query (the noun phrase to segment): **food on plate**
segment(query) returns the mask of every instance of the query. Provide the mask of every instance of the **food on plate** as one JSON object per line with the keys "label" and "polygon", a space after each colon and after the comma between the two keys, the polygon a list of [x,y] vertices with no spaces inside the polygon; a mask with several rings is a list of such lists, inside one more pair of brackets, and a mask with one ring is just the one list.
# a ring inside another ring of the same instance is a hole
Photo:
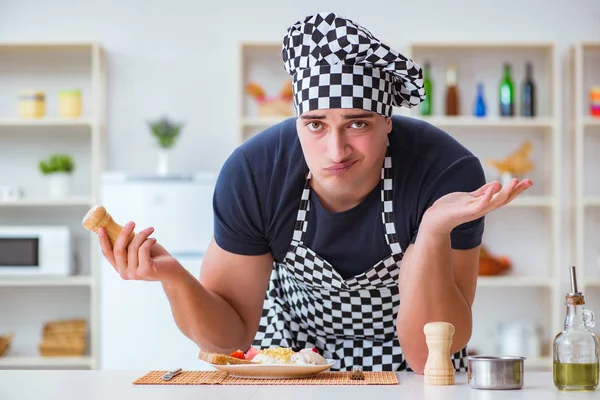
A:
{"label": "food on plate", "polygon": [[277,347],[278,348],[262,349],[252,359],[253,362],[257,362],[263,364],[275,365],[277,364],[310,365],[323,365],[327,364],[327,360],[315,351],[317,349],[303,349],[298,352],[296,352],[289,348]]}
{"label": "food on plate", "polygon": [[251,360],[242,359],[228,355],[215,353],[203,350],[200,350],[198,358],[209,363],[219,365],[245,364],[255,364]]}
{"label": "food on plate", "polygon": [[242,360],[246,360],[244,352],[240,350],[236,350],[229,355],[232,357],[237,358]]}
{"label": "food on plate", "polygon": [[224,365],[233,364],[252,364],[275,365],[326,365],[328,360],[321,356],[316,348],[307,348],[296,352],[290,348],[282,347],[263,349],[259,349],[252,347],[245,352],[239,349],[229,354],[219,354],[201,350],[199,354],[199,359],[206,361],[212,364]]}
{"label": "food on plate", "polygon": [[250,347],[246,353],[245,354],[245,359],[248,360],[253,360],[254,356],[255,356],[259,353],[259,349],[258,349],[254,347]]}

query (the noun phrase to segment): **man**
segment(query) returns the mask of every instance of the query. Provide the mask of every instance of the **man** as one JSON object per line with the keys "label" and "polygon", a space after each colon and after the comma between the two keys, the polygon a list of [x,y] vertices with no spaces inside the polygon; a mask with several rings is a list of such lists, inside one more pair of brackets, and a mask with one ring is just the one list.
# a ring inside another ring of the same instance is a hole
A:
{"label": "man", "polygon": [[262,132],[235,150],[224,164],[214,194],[214,235],[204,259],[200,279],[193,277],[150,236],[153,228],[142,229],[129,245],[127,239],[135,224],[128,222],[112,250],[104,232],[99,233],[103,253],[124,279],[161,280],[180,330],[202,349],[225,353],[256,347],[316,348],[327,358],[337,360],[333,369],[347,370],[358,364],[366,370],[411,370],[422,374],[428,355],[422,326],[431,321],[449,321],[456,329],[451,350],[456,370],[464,369],[467,343],[472,331],[471,307],[475,293],[480,246],[486,214],[511,201],[533,183],[515,180],[502,188],[498,182],[486,183],[481,164],[475,156],[444,132],[424,122],[406,117],[392,116],[393,106],[413,107],[425,98],[420,67],[380,42],[364,28],[331,12],[310,16],[290,27],[283,41],[283,60],[293,82],[297,119],[289,119]]}

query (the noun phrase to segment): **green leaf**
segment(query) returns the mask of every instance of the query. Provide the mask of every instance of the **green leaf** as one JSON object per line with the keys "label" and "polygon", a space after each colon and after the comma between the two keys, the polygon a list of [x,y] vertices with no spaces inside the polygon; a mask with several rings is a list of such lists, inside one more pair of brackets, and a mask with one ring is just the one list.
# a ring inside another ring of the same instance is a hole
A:
{"label": "green leaf", "polygon": [[46,175],[58,172],[72,173],[75,167],[73,160],[68,154],[52,154],[48,159],[39,161],[38,166],[42,174]]}
{"label": "green leaf", "polygon": [[157,138],[159,146],[166,149],[171,148],[175,145],[178,137],[179,137],[183,124],[181,123],[177,123],[165,116],[155,121],[150,121],[148,124],[150,128],[152,135]]}

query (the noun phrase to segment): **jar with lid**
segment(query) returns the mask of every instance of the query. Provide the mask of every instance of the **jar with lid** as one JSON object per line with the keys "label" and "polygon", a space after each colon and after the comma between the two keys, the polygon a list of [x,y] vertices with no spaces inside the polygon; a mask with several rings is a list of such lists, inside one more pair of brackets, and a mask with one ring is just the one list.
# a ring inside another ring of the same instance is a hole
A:
{"label": "jar with lid", "polygon": [[46,110],[45,94],[43,91],[33,90],[20,91],[19,96],[18,105],[19,115],[23,118],[40,118],[45,116]]}

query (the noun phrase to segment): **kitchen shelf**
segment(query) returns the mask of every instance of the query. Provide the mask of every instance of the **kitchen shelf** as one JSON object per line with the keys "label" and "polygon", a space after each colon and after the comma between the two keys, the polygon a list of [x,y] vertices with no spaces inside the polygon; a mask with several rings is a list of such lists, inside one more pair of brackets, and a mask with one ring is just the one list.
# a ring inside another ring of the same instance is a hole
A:
{"label": "kitchen shelf", "polygon": [[589,87],[600,81],[600,68],[597,61],[600,57],[600,41],[595,42],[579,42],[573,45],[570,52],[569,67],[570,79],[567,86],[574,88],[570,93],[570,98],[566,101],[572,105],[569,109],[569,129],[573,151],[572,156],[574,166],[572,180],[574,182],[573,199],[574,238],[572,245],[574,260],[568,261],[577,267],[577,274],[584,287],[596,289],[600,288],[600,278],[594,270],[595,263],[590,262],[587,258],[590,250],[596,248],[598,231],[594,216],[600,206],[600,195],[596,194],[586,195],[586,182],[590,181],[589,176],[597,176],[596,156],[586,148],[588,144],[586,135],[595,135],[600,133],[600,119],[589,115]]}
{"label": "kitchen shelf", "polygon": [[508,50],[535,50],[546,49],[550,51],[554,48],[554,42],[534,41],[531,42],[523,41],[516,42],[512,41],[503,42],[497,41],[451,41],[438,41],[440,42],[432,41],[430,42],[412,42],[411,47],[413,51],[433,50],[438,51],[454,51],[459,50],[474,51],[491,50],[489,51]]}
{"label": "kitchen shelf", "polygon": [[37,207],[82,206],[91,206],[95,204],[92,198],[88,197],[81,197],[75,196],[61,199],[43,198],[34,198],[28,199],[26,198],[13,201],[0,201],[0,207],[5,207],[9,206],[14,207]]}
{"label": "kitchen shelf", "polygon": [[548,288],[552,287],[552,280],[546,277],[508,276],[479,276],[477,284],[478,287],[535,287]]}
{"label": "kitchen shelf", "polygon": [[[18,175],[0,183],[2,185],[23,187],[26,197],[13,201],[0,201],[0,213],[10,215],[12,224],[44,225],[65,224],[73,230],[74,241],[71,251],[86,270],[82,270],[83,276],[47,277],[22,275],[0,277],[0,289],[9,292],[8,288],[17,288],[10,291],[13,295],[5,298],[3,323],[9,326],[24,315],[33,319],[50,320],[55,317],[41,314],[34,302],[40,300],[35,296],[27,305],[20,304],[10,297],[18,295],[21,288],[47,289],[67,297],[65,315],[85,316],[89,331],[89,357],[39,357],[15,356],[24,353],[16,342],[6,357],[0,357],[0,367],[17,368],[95,368],[99,348],[98,277],[101,254],[97,238],[82,227],[80,221],[87,209],[96,204],[100,194],[100,175],[105,170],[106,152],[106,122],[107,54],[100,44],[92,41],[80,42],[74,41],[34,42],[0,42],[0,82],[8,87],[2,92],[4,104],[14,104],[0,116],[0,148],[12,157],[6,163],[0,155],[0,168],[9,168],[22,157],[28,161],[16,166],[26,174],[20,181]],[[47,183],[41,175],[33,173],[31,160],[39,160],[50,152],[73,152],[76,164],[72,195],[65,198],[51,198],[42,187],[38,195],[31,189]],[[32,86],[47,93],[47,114],[39,119],[20,118],[13,93]],[[63,118],[58,113],[57,92],[69,88],[80,89],[82,94],[83,116],[76,118]],[[74,302],[84,298],[84,306]],[[30,325],[28,329],[38,329],[37,325]],[[10,172],[21,175],[19,170]]]}
{"label": "kitchen shelf", "polygon": [[553,198],[549,196],[531,196],[523,195],[518,197],[505,206],[510,207],[548,207],[548,208],[553,206]]}
{"label": "kitchen shelf", "polygon": [[42,367],[59,368],[93,368],[94,364],[94,358],[86,356],[78,357],[47,357],[35,356],[31,357],[17,356],[4,356],[0,358],[0,368],[31,368],[33,369]]}
{"label": "kitchen shelf", "polygon": [[80,287],[89,287],[93,285],[94,281],[91,276],[80,276],[58,277],[49,277],[27,276],[22,275],[13,277],[9,276],[0,277],[0,287]]}
{"label": "kitchen shelf", "polygon": [[588,197],[583,197],[583,205],[585,206],[596,207],[600,207],[600,196],[590,196]]}
{"label": "kitchen shelf", "polygon": [[[534,179],[541,183],[540,192],[534,194],[524,193],[505,207],[526,218],[530,213],[542,219],[547,229],[534,251],[547,254],[547,272],[542,276],[518,276],[478,277],[478,289],[493,288],[503,289],[522,288],[524,293],[541,289],[551,301],[532,309],[534,313],[542,312],[547,317],[540,327],[545,331],[554,332],[562,328],[563,310],[560,304],[565,295],[561,292],[562,253],[564,246],[562,240],[562,200],[565,190],[562,177],[563,161],[562,113],[559,54],[554,42],[487,42],[469,41],[443,42],[411,42],[405,55],[423,67],[427,61],[433,82],[432,105],[434,115],[422,116],[419,107],[395,110],[396,113],[427,121],[453,135],[466,134],[464,143],[482,161],[490,157],[499,158],[496,152],[508,155],[511,148],[526,139],[535,140],[532,158],[535,165]],[[538,231],[537,225],[519,221],[511,236],[507,221],[491,218],[485,231],[493,231],[496,227],[504,233],[503,237],[484,234],[484,244],[494,248],[494,242],[504,249],[514,248],[515,254],[507,253],[512,259],[530,258],[516,253],[528,251],[522,242],[529,232]],[[497,93],[499,80],[503,73],[503,64],[507,62],[511,63],[515,94],[515,117],[499,117]],[[527,63],[532,63],[537,97],[536,101],[537,117],[523,117],[519,111],[519,93]],[[446,69],[449,64],[457,65],[460,116],[444,116]],[[472,114],[478,83],[483,83],[484,96],[487,107],[487,117],[478,117]],[[479,307],[486,308],[497,308],[502,319],[512,311],[492,300]],[[551,359],[526,360],[526,366],[552,368]],[[493,313],[481,317],[480,324],[494,323]],[[473,346],[488,339],[484,334],[472,337]],[[490,301],[484,289],[475,302]],[[496,180],[495,172],[490,171],[485,178]],[[543,214],[530,211],[542,210]]]}
{"label": "kitchen shelf", "polygon": [[552,118],[542,117],[529,118],[517,117],[508,117],[504,118],[496,117],[486,117],[480,118],[472,116],[438,116],[426,117],[418,116],[417,118],[421,119],[441,128],[447,128],[451,127],[462,128],[487,128],[512,129],[543,128],[549,130],[553,127],[554,122]]}
{"label": "kitchen shelf", "polygon": [[89,50],[91,51],[100,46],[98,42],[78,42],[48,41],[42,42],[4,42],[0,43],[0,51],[24,50],[29,51],[33,50],[38,51],[70,50]]}
{"label": "kitchen shelf", "polygon": [[584,117],[582,120],[583,126],[588,127],[600,127],[600,117],[595,118],[593,117]]}
{"label": "kitchen shelf", "polygon": [[46,127],[44,128],[53,127],[71,127],[78,126],[91,128],[93,119],[90,117],[82,117],[74,119],[68,119],[52,117],[43,117],[45,118],[34,119],[12,118],[0,118],[0,127]]}
{"label": "kitchen shelf", "polygon": [[[441,128],[453,127],[464,128],[494,128],[509,129],[513,128],[517,129],[538,128],[550,129],[553,125],[553,119],[544,117],[532,118],[510,117],[512,118],[495,118],[491,117],[485,118],[480,118],[465,116],[449,117],[420,117],[418,118]],[[252,127],[259,128],[271,126],[294,116],[280,117],[246,117],[242,119],[242,125],[246,127]]]}

